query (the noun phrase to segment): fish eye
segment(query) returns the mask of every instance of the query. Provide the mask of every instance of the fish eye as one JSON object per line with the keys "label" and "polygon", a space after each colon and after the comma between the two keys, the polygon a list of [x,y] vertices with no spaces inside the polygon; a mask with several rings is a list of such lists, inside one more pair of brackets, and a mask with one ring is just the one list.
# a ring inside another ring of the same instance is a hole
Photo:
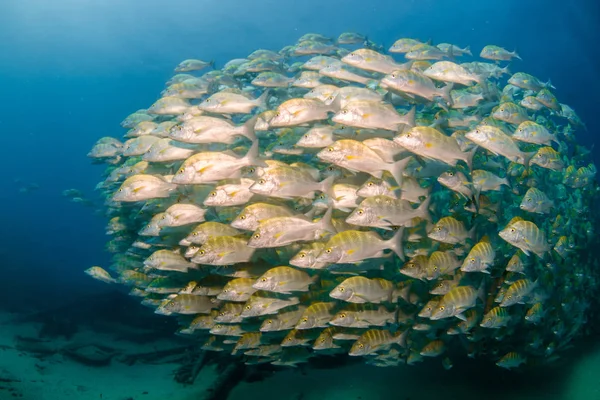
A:
{"label": "fish eye", "polygon": [[437,231],[441,231],[442,228],[439,226],[438,226],[434,229]]}
{"label": "fish eye", "polygon": [[531,198],[527,198],[526,200],[527,202],[531,202],[533,200]]}
{"label": "fish eye", "polygon": [[438,288],[443,288],[444,286],[443,282],[442,284],[441,282],[438,286]]}
{"label": "fish eye", "polygon": [[178,172],[179,174],[183,174],[184,172],[184,168],[180,168]]}
{"label": "fish eye", "polygon": [[255,239],[259,239],[260,238],[260,234],[257,233],[253,235],[254,240]]}
{"label": "fish eye", "polygon": [[218,194],[214,191],[213,190],[210,194],[210,196],[214,197],[215,196]]}
{"label": "fish eye", "polygon": [[329,152],[333,152],[334,150],[334,148],[333,147],[329,147],[328,150]]}
{"label": "fish eye", "polygon": [[198,232],[193,232],[192,235],[194,236],[196,236],[200,233]]}
{"label": "fish eye", "polygon": [[332,253],[332,250],[333,249],[329,248],[325,250],[325,253],[329,253],[328,254]]}
{"label": "fish eye", "polygon": [[341,318],[345,318],[347,316],[345,315],[347,314],[343,313],[339,315]]}
{"label": "fish eye", "polygon": [[325,343],[325,338],[322,338],[320,341],[320,343]]}
{"label": "fish eye", "polygon": [[436,265],[433,266],[434,271],[437,271],[438,270],[438,266]]}
{"label": "fish eye", "polygon": [[329,172],[330,171],[334,171],[334,167],[332,166],[331,166],[327,168]]}
{"label": "fish eye", "polygon": [[447,174],[451,177],[455,175],[454,174],[453,172],[449,172],[449,174]]}
{"label": "fish eye", "polygon": [[475,261],[475,258],[472,258],[468,261],[471,263],[475,263],[476,259]]}
{"label": "fish eye", "polygon": [[307,321],[308,323],[308,318],[306,317],[305,316],[302,320],[302,322],[306,323]]}
{"label": "fish eye", "polygon": [[254,167],[250,167],[252,168],[248,168],[250,169],[248,170],[250,173],[254,173],[255,172],[255,168]]}
{"label": "fish eye", "polygon": [[249,306],[248,304],[245,308],[246,310],[250,310],[251,308],[250,304]]}
{"label": "fish eye", "polygon": [[207,252],[205,250],[201,250],[199,251],[200,255],[203,255]]}
{"label": "fish eye", "polygon": [[476,133],[480,133],[480,130],[478,129],[477,128]]}
{"label": "fish eye", "polygon": [[263,278],[265,277],[261,278],[262,283],[263,282],[266,282],[267,280],[267,278]]}
{"label": "fish eye", "polygon": [[347,111],[349,110],[345,109],[343,111],[342,109],[342,114],[346,114],[349,112]]}
{"label": "fish eye", "polygon": [[517,231],[516,230],[515,228],[511,228],[510,231],[511,232],[513,233]]}
{"label": "fish eye", "polygon": [[305,133],[304,138],[308,139],[310,137],[307,133],[306,135]]}
{"label": "fish eye", "polygon": [[345,291],[345,287],[340,287],[339,290],[340,292],[344,292]]}
{"label": "fish eye", "polygon": [[245,217],[247,216],[243,215],[239,217],[241,220],[245,220],[247,218]]}
{"label": "fish eye", "polygon": [[279,112],[278,112],[274,115],[277,117],[278,117],[282,114]]}
{"label": "fish eye", "polygon": [[359,349],[363,349],[364,347],[364,346],[361,342],[358,346]]}
{"label": "fish eye", "polygon": [[271,320],[267,320],[267,324],[271,324],[274,322]]}
{"label": "fish eye", "polygon": [[262,179],[261,179],[257,182],[260,184],[265,184],[266,182],[266,180]]}
{"label": "fish eye", "polygon": [[371,182],[367,183],[368,188],[369,187],[371,187],[375,184],[372,182]]}
{"label": "fish eye", "polygon": [[443,306],[441,306],[440,305],[439,310],[443,312],[444,310],[445,312],[445,307]]}
{"label": "fish eye", "polygon": [[124,190],[121,188],[120,187],[119,192],[122,192]]}

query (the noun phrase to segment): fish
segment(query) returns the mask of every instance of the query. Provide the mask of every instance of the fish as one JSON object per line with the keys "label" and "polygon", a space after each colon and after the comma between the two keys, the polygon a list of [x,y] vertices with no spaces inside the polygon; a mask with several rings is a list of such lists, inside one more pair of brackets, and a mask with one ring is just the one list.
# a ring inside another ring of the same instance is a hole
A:
{"label": "fish", "polygon": [[318,328],[324,328],[328,327],[328,324],[332,317],[334,311],[337,306],[337,302],[318,302],[312,304],[306,308],[304,312],[296,324],[295,329],[300,330]]}
{"label": "fish", "polygon": [[360,276],[347,278],[329,293],[330,297],[352,303],[372,303],[377,304],[383,302],[395,302],[399,294],[395,285],[391,282],[380,278],[370,279]]}
{"label": "fish", "polygon": [[278,313],[275,317],[265,319],[262,323],[260,330],[262,332],[274,332],[279,331],[292,330],[296,325],[304,313],[307,308],[303,306],[299,306],[294,309],[292,309]]}
{"label": "fish", "polygon": [[432,320],[436,320],[453,317],[456,317],[466,322],[466,317],[462,314],[467,310],[476,306],[477,299],[481,297],[485,288],[482,282],[478,290],[472,286],[457,286],[445,294],[433,310],[431,315],[429,318]]}
{"label": "fish", "polygon": [[394,61],[392,57],[379,53],[371,49],[365,48],[358,49],[348,54],[341,59],[342,62],[355,67],[369,71],[377,72],[387,74],[397,70],[407,69],[410,68],[410,64],[399,64]]}
{"label": "fish", "polygon": [[276,217],[267,219],[260,223],[247,243],[248,247],[255,248],[262,248],[281,247],[299,241],[307,241],[319,239],[325,232],[336,232],[335,228],[332,224],[331,219],[332,209],[329,209],[318,222],[314,222],[308,219],[303,214],[299,217]]}
{"label": "fish", "polygon": [[254,248],[247,246],[247,239],[236,236],[219,236],[209,238],[203,243],[198,251],[191,261],[197,264],[222,265],[227,265],[246,262],[251,260],[255,252]]}
{"label": "fish", "polygon": [[455,139],[444,135],[434,128],[428,127],[415,127],[400,135],[394,138],[394,142],[417,155],[430,159],[441,161],[455,167],[458,160],[463,160],[470,169],[472,165],[472,160],[475,150],[468,152],[462,152]]}
{"label": "fish", "polygon": [[107,283],[117,283],[117,279],[113,278],[107,271],[102,268],[98,266],[93,266],[84,271],[86,272],[85,273],[93,278],[101,281]]}
{"label": "fish", "polygon": [[318,99],[303,98],[301,99],[291,99],[283,103],[278,107],[274,116],[269,122],[270,127],[281,127],[294,126],[327,119],[330,112],[337,112],[339,108],[339,101],[335,100],[328,105]]}
{"label": "fish", "polygon": [[261,290],[278,293],[286,294],[290,294],[293,292],[304,292],[309,290],[309,286],[314,283],[317,277],[310,277],[306,272],[285,266],[270,268],[266,273],[256,280],[252,287],[257,290]]}
{"label": "fish", "polygon": [[503,299],[500,303],[500,307],[508,307],[518,303],[523,303],[525,298],[538,286],[538,281],[531,281],[530,279],[524,278],[516,281],[508,287]]}
{"label": "fish", "polygon": [[511,161],[528,166],[530,161],[535,154],[534,152],[529,152],[529,153],[521,151],[518,146],[511,137],[507,135],[500,129],[496,127],[487,125],[481,127],[481,125],[466,133],[465,137],[480,146],[484,148],[493,154],[503,156]]}
{"label": "fish", "polygon": [[368,226],[388,229],[393,226],[406,226],[416,218],[427,220],[431,220],[431,216],[429,211],[430,199],[423,201],[417,208],[413,208],[406,200],[397,199],[384,195],[369,196],[359,204],[350,214],[346,219],[346,223],[359,226]]}
{"label": "fish", "polygon": [[157,250],[148,257],[144,262],[144,264],[147,268],[168,271],[187,272],[190,268],[195,269],[196,265],[192,262],[190,262],[177,252],[161,249],[162,250]]}
{"label": "fish", "polygon": [[540,257],[543,257],[545,253],[550,252],[550,246],[544,232],[539,229],[535,223],[528,221],[521,220],[508,224],[505,228],[499,232],[499,236],[510,244],[522,250],[527,255],[532,252]]}
{"label": "fish", "polygon": [[371,329],[364,333],[360,337],[352,346],[349,353],[350,356],[356,356],[372,354],[376,353],[380,350],[388,348],[393,344],[397,344],[402,347],[406,347],[406,338],[408,331],[401,332],[394,334],[387,330]]}
{"label": "fish", "polygon": [[521,58],[515,51],[511,52],[501,47],[494,45],[487,45],[480,51],[480,57],[486,59],[497,61],[509,61],[515,58],[521,60]]}
{"label": "fish", "polygon": [[250,297],[253,294],[257,291],[253,286],[256,280],[252,278],[238,278],[228,281],[227,283],[216,297],[220,300],[235,302],[246,302]]}
{"label": "fish", "polygon": [[402,126],[415,127],[415,109],[413,108],[404,114],[400,114],[390,105],[379,101],[369,100],[356,100],[348,103],[331,118],[333,122],[358,128],[378,129],[396,131]]}
{"label": "fish", "polygon": [[372,306],[366,303],[356,305],[355,307],[347,308],[336,313],[329,322],[330,325],[353,328],[368,328],[374,326],[382,327],[388,324],[392,324],[396,322],[397,311],[395,310],[390,311],[384,306]]}
{"label": "fish", "polygon": [[157,308],[156,313],[164,315],[177,314],[181,314],[185,315],[192,314],[209,314],[212,309],[218,308],[220,301],[219,301],[207,296],[199,296],[188,294],[176,294],[173,298],[169,299],[166,303]]}
{"label": "fish", "polygon": [[217,92],[206,99],[197,106],[201,110],[218,114],[248,114],[252,112],[252,110],[258,107],[265,107],[270,91],[266,89],[257,99],[250,99],[244,95],[228,92]]}
{"label": "fish", "polygon": [[377,178],[381,178],[383,171],[389,172],[394,178],[398,184],[402,184],[402,173],[411,159],[407,158],[391,163],[385,162],[376,152],[360,142],[353,140],[343,139],[335,142],[330,146],[320,151],[316,156],[322,161],[331,163],[344,168],[356,171],[365,172],[370,174]]}
{"label": "fish", "polygon": [[206,62],[201,60],[195,59],[186,59],[177,65],[174,72],[182,73],[180,72],[198,71],[202,70],[209,66],[214,67],[214,61]]}
{"label": "fish", "polygon": [[203,152],[197,153],[185,160],[171,181],[175,184],[194,184],[211,183],[226,179],[241,178],[241,169],[246,166],[255,165],[261,166],[266,164],[258,158],[258,142],[254,142],[244,157],[238,157],[230,153],[222,152]]}
{"label": "fish", "polygon": [[341,263],[354,263],[362,261],[369,258],[378,258],[383,256],[383,250],[390,249],[402,260],[404,259],[402,247],[403,229],[399,229],[392,238],[388,240],[384,240],[376,233],[372,231],[367,231],[349,230],[338,233],[329,239],[325,245],[322,251],[317,257],[316,262]]}
{"label": "fish", "polygon": [[139,174],[130,177],[126,179],[115,193],[112,198],[113,201],[124,202],[134,202],[152,199],[169,197],[177,188],[176,184],[167,182],[164,178],[153,175]]}
{"label": "fish", "polygon": [[488,268],[492,266],[496,256],[496,252],[489,240],[484,240],[482,239],[470,250],[461,267],[461,271],[466,272],[481,272],[489,274],[490,272]]}
{"label": "fish", "polygon": [[445,217],[436,222],[432,229],[428,234],[429,238],[443,243],[454,244],[462,243],[468,239],[472,239],[475,232],[475,226],[468,232],[463,223],[452,217]]}
{"label": "fish", "polygon": [[548,196],[542,191],[534,187],[530,187],[527,191],[524,196],[519,207],[523,210],[534,213],[542,214],[546,214],[550,212],[550,209],[554,208],[555,206],[554,202],[548,198]]}

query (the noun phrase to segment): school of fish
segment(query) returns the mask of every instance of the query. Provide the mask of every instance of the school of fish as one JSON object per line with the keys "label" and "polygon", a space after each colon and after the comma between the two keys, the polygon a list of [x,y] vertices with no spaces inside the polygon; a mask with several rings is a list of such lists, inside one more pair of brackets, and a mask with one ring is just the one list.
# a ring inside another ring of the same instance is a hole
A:
{"label": "school of fish", "polygon": [[[158,101],[128,116],[121,124],[127,131],[122,138],[102,137],[87,155],[107,168],[97,188],[103,196],[112,264],[106,269],[94,266],[85,273],[106,283],[129,285],[132,295],[159,314],[176,316],[182,328],[177,332],[198,341],[204,350],[231,353],[247,363],[293,366],[324,354],[348,354],[380,367],[417,363],[429,357],[440,357],[445,368],[452,368],[452,353],[485,358],[507,369],[553,361],[584,329],[593,295],[598,290],[598,262],[590,250],[596,243],[594,203],[597,197],[596,169],[587,149],[577,144],[575,133],[586,128],[573,109],[556,98],[553,85],[524,72],[509,72],[519,67],[520,55],[495,45],[486,46],[476,58],[468,47],[400,38],[387,51],[360,34],[347,32],[335,39],[311,33],[279,51],[259,49],[216,70],[213,62],[191,59],[180,62]],[[64,195],[80,199],[72,190]]]}

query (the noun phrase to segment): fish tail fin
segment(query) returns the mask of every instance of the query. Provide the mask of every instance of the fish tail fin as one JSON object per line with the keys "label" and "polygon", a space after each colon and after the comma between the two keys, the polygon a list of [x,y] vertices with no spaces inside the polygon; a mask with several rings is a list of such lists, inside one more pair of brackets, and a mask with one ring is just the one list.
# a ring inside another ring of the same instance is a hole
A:
{"label": "fish tail fin", "polygon": [[254,142],[254,141],[258,140],[257,139],[255,132],[255,128],[256,122],[258,118],[258,115],[255,115],[244,123],[241,127],[240,132],[240,134]]}
{"label": "fish tail fin", "polygon": [[404,228],[401,226],[392,238],[386,241],[388,248],[392,250],[399,257],[402,262],[405,258],[403,250],[403,246],[402,242],[404,234]]}
{"label": "fish tail fin", "polygon": [[476,154],[478,147],[479,146],[475,146],[473,149],[466,153],[465,161],[470,171],[474,170],[473,169],[473,159],[475,154]]}
{"label": "fish tail fin", "polygon": [[441,87],[440,95],[446,102],[450,107],[451,105],[452,107],[453,103],[450,92],[453,88],[454,84],[451,82],[447,84],[442,88]]}
{"label": "fish tail fin", "polygon": [[428,221],[432,221],[432,218],[429,209],[430,204],[432,196],[427,196],[427,197],[418,207],[416,211],[416,216],[420,218]]}
{"label": "fish tail fin", "polygon": [[329,111],[332,112],[336,113],[340,111],[342,107],[341,106],[342,97],[341,95],[337,95],[328,106]]}
{"label": "fish tail fin", "polygon": [[319,186],[318,190],[328,195],[329,199],[333,199],[334,195],[332,187],[335,179],[335,175],[330,175],[330,176],[323,180],[323,181],[319,182]]}
{"label": "fish tail fin", "polygon": [[269,95],[270,93],[270,89],[266,89],[256,100],[257,106],[263,108],[267,108],[267,104]]}
{"label": "fish tail fin", "polygon": [[472,239],[470,240],[475,241],[477,226],[477,224],[475,224],[468,232],[467,234],[469,239]]}
{"label": "fish tail fin", "polygon": [[411,127],[411,128],[416,126],[415,118],[416,112],[416,108],[417,107],[413,106],[410,111],[406,113],[403,117],[404,123],[405,124]]}
{"label": "fish tail fin", "polygon": [[477,290],[477,298],[480,299],[485,305],[486,299],[486,289],[485,291],[486,285],[486,280],[484,279],[483,278]]}
{"label": "fish tail fin", "polygon": [[332,222],[332,219],[333,207],[329,207],[323,216],[319,221],[318,223],[319,225],[319,229],[325,230],[331,232],[336,233],[337,231],[334,226]]}
{"label": "fish tail fin", "polygon": [[447,52],[447,55],[450,60],[455,60],[456,58],[454,52],[454,46],[452,45],[450,45]]}
{"label": "fish tail fin", "polygon": [[263,160],[259,158],[259,141],[255,140],[250,147],[250,148],[244,157],[245,157],[246,160],[248,165],[254,165],[263,167],[267,167],[268,165]]}
{"label": "fish tail fin", "polygon": [[400,187],[402,186],[403,178],[403,174],[405,169],[411,158],[412,157],[407,157],[405,158],[395,162],[390,166],[388,170],[393,177],[396,181],[396,182]]}
{"label": "fish tail fin", "polygon": [[543,86],[547,88],[556,89],[556,87],[552,85],[550,78],[546,83],[543,83]]}
{"label": "fish tail fin", "polygon": [[409,331],[408,329],[407,329],[402,332],[399,333],[394,336],[394,342],[402,347],[406,347],[406,344]]}
{"label": "fish tail fin", "polygon": [[530,167],[530,162],[533,157],[537,152],[529,152],[527,153],[523,153],[524,163],[525,168],[528,170]]}
{"label": "fish tail fin", "polygon": [[522,60],[522,59],[516,51],[516,50],[512,52],[512,55],[516,58],[520,60]]}
{"label": "fish tail fin", "polygon": [[463,50],[464,53],[470,55],[468,56],[472,56],[472,54],[471,49],[469,44],[468,46],[466,46]]}
{"label": "fish tail fin", "polygon": [[208,64],[213,70],[216,69],[215,66],[215,60],[211,60]]}

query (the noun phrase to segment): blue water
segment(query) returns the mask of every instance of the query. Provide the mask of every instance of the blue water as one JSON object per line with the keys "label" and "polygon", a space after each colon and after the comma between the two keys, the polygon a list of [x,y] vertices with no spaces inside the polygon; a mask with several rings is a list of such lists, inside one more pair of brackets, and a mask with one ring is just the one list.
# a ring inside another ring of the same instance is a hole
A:
{"label": "blue water", "polygon": [[[563,1],[537,0],[401,0],[287,1],[197,0],[145,1],[121,0],[1,0],[0,5],[0,122],[2,187],[0,191],[0,268],[0,306],[19,311],[65,302],[83,294],[105,291],[105,285],[92,280],[81,272],[92,265],[108,265],[109,256],[105,251],[104,218],[94,214],[92,209],[68,202],[61,194],[64,189],[79,188],[91,197],[105,167],[92,165],[85,154],[100,136],[122,136],[121,120],[135,110],[149,106],[155,100],[177,64],[185,58],[214,59],[217,66],[261,48],[277,50],[296,41],[303,33],[316,32],[333,37],[344,31],[358,31],[386,47],[402,36],[469,46],[477,53],[487,43],[517,50],[524,60],[514,62],[510,68],[515,72],[522,70],[553,82],[559,100],[572,106],[587,125],[588,131],[578,131],[579,142],[589,148],[595,143],[600,124],[597,116],[600,67],[600,3],[596,0]],[[39,189],[20,194],[19,188],[30,183],[39,183]],[[598,147],[594,149],[596,163],[600,160]]]}

